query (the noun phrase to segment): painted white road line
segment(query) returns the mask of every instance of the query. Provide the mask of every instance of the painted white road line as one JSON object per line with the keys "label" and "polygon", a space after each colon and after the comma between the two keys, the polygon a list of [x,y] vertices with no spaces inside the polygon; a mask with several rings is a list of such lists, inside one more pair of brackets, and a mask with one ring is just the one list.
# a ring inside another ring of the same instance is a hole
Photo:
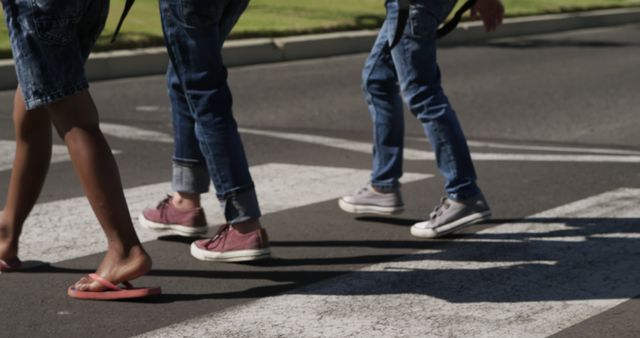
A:
{"label": "painted white road line", "polygon": [[[257,135],[313,144],[340,149],[362,153],[371,154],[372,150],[372,144],[368,142],[361,142],[345,139],[297,133],[279,132],[261,130],[245,128],[239,128],[240,132],[247,134]],[[431,160],[435,157],[429,152],[406,148],[404,150],[404,158],[410,160]]]}
{"label": "painted white road line", "polygon": [[[482,147],[498,149],[511,149],[516,150],[539,151],[575,153],[605,154],[614,155],[640,155],[640,151],[626,150],[621,149],[601,148],[570,147],[554,146],[525,145],[497,143],[493,142],[489,142],[471,141],[471,140],[467,142],[470,147]],[[421,140],[425,140],[423,137]]]}
{"label": "painted white road line", "polygon": [[[100,252],[106,249],[106,241],[85,197],[75,198],[36,205],[33,211],[25,224],[20,243],[20,254],[22,259],[39,260],[49,262],[57,262]],[[309,166],[288,164],[265,164],[251,168],[263,214],[266,214],[334,199],[351,191],[367,181],[369,172],[364,170],[344,168]],[[131,213],[136,223],[139,213],[146,207],[153,207],[166,194],[171,192],[170,183],[163,183],[127,189],[125,193]],[[203,195],[203,204],[206,208],[209,224],[222,224],[224,220],[213,193]],[[402,181],[406,183],[431,177],[432,175],[407,173]],[[157,234],[143,230],[138,231],[142,241],[148,241],[156,238]]]}
{"label": "painted white road line", "polygon": [[[607,163],[640,163],[640,154],[624,156],[620,155],[602,155],[548,154],[522,154],[500,153],[491,153],[471,152],[472,159],[478,161],[522,161],[545,162],[584,162]],[[245,128],[239,128],[243,133],[270,137],[314,144],[346,150],[368,154],[371,154],[372,148],[371,143],[354,141],[346,139],[295,133],[279,132],[268,131]],[[408,160],[435,160],[435,155],[430,151],[426,151],[408,148],[404,148],[404,158]]]}
{"label": "painted white road line", "polygon": [[173,143],[173,136],[165,133],[124,125],[107,123],[100,123],[100,128],[104,134],[124,139],[164,143]]}
{"label": "painted white road line", "polygon": [[[520,222],[499,225],[466,237],[467,241],[450,241],[450,245],[437,247],[442,251],[425,250],[392,262],[373,265],[361,270],[295,290],[279,296],[270,297],[146,333],[141,337],[173,337],[177,336],[208,337],[224,336],[301,337],[545,337],[611,308],[640,293],[640,272],[637,268],[637,258],[640,254],[637,238],[640,233],[640,189],[620,189],[582,200],[535,215]],[[472,242],[484,238],[490,238],[504,243]],[[572,242],[561,241],[565,237],[581,237],[582,241]],[[552,237],[558,241],[531,241],[537,237]],[[608,233],[615,234],[616,238],[599,238]]]}
{"label": "painted white road line", "polygon": [[[15,154],[15,142],[6,140],[0,140],[0,171],[11,170],[13,166],[13,162]],[[67,150],[65,146],[58,145],[54,145],[52,150],[52,154],[51,163],[57,163],[67,161],[69,161],[69,158]]]}
{"label": "painted white road line", "polygon": [[[476,161],[510,161],[533,162],[571,162],[594,163],[640,163],[640,152],[634,151],[598,148],[562,147],[517,145],[469,141],[469,144],[473,146],[501,149],[510,149],[536,151],[565,152],[569,154],[543,154],[527,153],[523,154],[472,152],[471,157]],[[248,134],[277,138],[319,145],[367,154],[371,154],[372,150],[371,143],[331,137],[294,133],[269,131],[246,128],[239,128],[240,132]],[[105,134],[124,139],[168,143],[174,142],[172,136],[167,134],[124,125],[101,123],[101,128]],[[408,160],[435,160],[435,156],[432,151],[404,148],[404,158]],[[585,153],[590,155],[583,155],[574,153]]]}
{"label": "painted white road line", "polygon": [[[144,106],[136,106],[135,109],[136,111],[147,112],[156,112],[161,110],[162,108],[159,106],[151,105],[148,105]],[[163,110],[169,110],[168,108],[164,108]]]}
{"label": "painted white road line", "polygon": [[[0,140],[0,171],[12,170],[13,166],[13,162],[15,154],[15,141]],[[65,162],[70,160],[66,146],[58,145],[53,145],[52,152],[51,163],[56,163]],[[117,150],[113,150],[113,154],[117,154],[121,152]]]}
{"label": "painted white road line", "polygon": [[534,162],[572,162],[595,163],[640,163],[640,156],[626,155],[628,156],[612,155],[582,155],[560,154],[518,154],[496,153],[484,153],[472,152],[471,155],[472,159],[476,161],[511,161]]}

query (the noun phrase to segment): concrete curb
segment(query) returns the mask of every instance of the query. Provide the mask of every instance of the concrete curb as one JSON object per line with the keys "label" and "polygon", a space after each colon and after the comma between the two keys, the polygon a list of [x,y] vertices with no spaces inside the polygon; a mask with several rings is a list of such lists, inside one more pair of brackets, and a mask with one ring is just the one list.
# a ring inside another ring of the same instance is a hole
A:
{"label": "concrete curb", "polygon": [[[226,64],[231,67],[236,66],[269,63],[368,52],[377,35],[375,30],[360,31],[286,37],[238,40],[232,40],[225,43],[223,54]],[[444,46],[483,43],[490,39],[556,32],[569,30],[620,25],[640,22],[640,8],[605,10],[507,19],[496,33],[486,34],[480,22],[463,23],[453,32],[439,43]],[[168,58],[164,47],[119,51],[92,54],[87,64],[87,75],[90,81],[139,76],[163,74],[166,70]],[[0,60],[0,89],[14,89],[17,83],[12,60]]]}

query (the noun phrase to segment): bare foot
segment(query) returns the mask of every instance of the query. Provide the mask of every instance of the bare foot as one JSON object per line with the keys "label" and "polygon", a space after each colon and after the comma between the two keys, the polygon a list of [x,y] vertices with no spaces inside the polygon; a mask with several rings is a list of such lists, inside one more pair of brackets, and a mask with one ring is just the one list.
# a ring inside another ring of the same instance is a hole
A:
{"label": "bare foot", "polygon": [[[108,251],[105,257],[96,272],[98,275],[116,285],[122,282],[133,280],[146,274],[151,270],[152,262],[149,256],[140,245],[134,247],[126,254],[121,254],[117,253],[113,250]],[[98,292],[106,290],[104,286],[88,277],[84,277],[74,284],[75,290]]]}

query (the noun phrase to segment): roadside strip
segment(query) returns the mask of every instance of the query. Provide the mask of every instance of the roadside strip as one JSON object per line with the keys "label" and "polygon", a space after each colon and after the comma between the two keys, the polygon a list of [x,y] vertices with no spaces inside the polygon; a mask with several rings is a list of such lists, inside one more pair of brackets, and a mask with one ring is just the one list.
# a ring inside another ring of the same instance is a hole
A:
{"label": "roadside strip", "polygon": [[[377,34],[376,29],[359,31],[297,36],[278,38],[264,38],[227,41],[224,46],[223,55],[227,66],[239,66],[343,55],[368,52]],[[640,22],[640,8],[604,10],[506,19],[502,27],[496,32],[489,34],[485,33],[481,22],[462,22],[457,29],[441,41],[441,45],[449,46],[484,42],[490,39],[557,32],[570,30],[621,25]],[[156,47],[136,50],[125,50],[92,54],[87,64],[87,75],[90,81],[140,76],[165,74],[168,58],[164,47]],[[0,60],[0,90],[15,88],[17,83],[12,60]]]}

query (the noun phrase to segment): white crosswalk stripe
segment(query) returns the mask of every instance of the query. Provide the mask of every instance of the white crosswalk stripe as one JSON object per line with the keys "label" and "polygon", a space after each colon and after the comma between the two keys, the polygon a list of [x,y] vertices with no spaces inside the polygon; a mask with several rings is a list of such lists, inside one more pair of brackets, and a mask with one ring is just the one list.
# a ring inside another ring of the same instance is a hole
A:
{"label": "white crosswalk stripe", "polygon": [[[470,156],[476,161],[507,161],[562,162],[629,163],[640,163],[640,153],[634,152],[619,152],[603,154],[593,153],[587,155],[577,154],[547,154],[525,153],[486,153],[473,151]],[[294,133],[268,131],[245,128],[240,128],[241,132],[248,134],[258,135],[320,145],[367,154],[371,154],[371,143],[365,142],[359,142],[350,140],[331,137]],[[435,154],[430,151],[420,150],[404,147],[404,159],[411,160],[435,160]],[[499,147],[495,147],[495,144],[483,143],[482,146],[491,146],[496,148],[515,149],[507,145],[503,145]],[[576,148],[576,152],[585,152],[585,148]],[[520,147],[521,150],[533,150],[531,149],[523,149]],[[536,150],[541,150],[539,146]],[[570,149],[565,151],[572,152]],[[558,151],[557,148],[552,151]]]}
{"label": "white crosswalk stripe", "polygon": [[[315,337],[544,337],[587,319],[640,293],[640,274],[632,258],[640,254],[636,239],[640,233],[640,189],[619,189],[572,203],[534,215],[520,222],[504,224],[478,232],[438,251],[427,250],[410,255],[396,261],[373,265],[361,270],[273,297],[264,298],[257,301],[146,333],[140,337],[214,337],[218,336]],[[489,244],[481,239],[493,239]]]}
{"label": "white crosswalk stripe", "polygon": [[[502,224],[456,240],[439,249],[423,250],[391,262],[377,264],[328,280],[149,332],[140,337],[211,336],[258,336],[269,337],[292,336],[332,337],[337,336],[372,337],[404,336],[409,337],[471,336],[478,337],[545,337],[611,308],[640,293],[640,273],[628,257],[640,255],[640,247],[635,243],[640,236],[640,189],[625,188],[595,196],[530,216],[522,221]],[[54,263],[101,252],[106,248],[106,242],[85,197],[38,204],[27,221],[21,240],[21,258]],[[264,215],[334,199],[367,181],[369,170],[271,163],[251,168]],[[473,152],[473,159],[480,161],[594,162],[640,163],[640,152],[618,149],[543,146],[470,141],[470,147],[526,151],[522,153]],[[297,141],[367,154],[371,153],[371,143],[329,137],[241,128],[242,133]],[[165,194],[172,190],[167,182],[127,189],[125,193],[134,221],[143,208],[152,206]],[[103,122],[101,126],[105,134],[124,139],[172,144],[172,137],[164,133]],[[15,142],[0,140],[0,171],[11,169]],[[211,192],[203,198],[210,224],[221,224],[224,220]],[[404,157],[409,160],[434,160],[433,152],[407,148]],[[52,163],[58,163],[70,160],[65,146],[54,145]],[[409,173],[404,176],[403,183],[429,178],[433,175]],[[140,230],[141,241],[155,240],[156,234]],[[252,318],[252,325],[244,325],[245,318]]]}
{"label": "white crosswalk stripe", "polygon": [[[628,150],[622,149],[600,148],[571,147],[561,146],[544,146],[534,145],[512,144],[508,144],[492,142],[488,142],[472,141],[468,141],[468,145],[472,147],[482,147],[498,149],[523,150],[530,151],[562,152],[569,153],[581,153],[598,154],[621,155],[640,155],[640,151]],[[426,139],[422,138],[417,140],[423,141]]]}
{"label": "white crosswalk stripe", "polygon": [[[0,171],[12,170],[13,166],[13,162],[15,153],[15,148],[16,146],[14,141],[0,140]],[[70,161],[70,160],[66,146],[58,145],[53,145],[52,150],[51,163],[58,163]],[[122,151],[116,150],[112,150],[113,154],[118,154]]]}
{"label": "white crosswalk stripe", "polygon": [[[543,151],[551,153],[497,153],[472,151],[471,155],[474,161],[509,161],[532,162],[570,162],[593,163],[640,163],[640,152],[636,151],[619,149],[547,146],[519,145],[489,142],[468,141],[469,146],[486,148],[533,151]],[[240,128],[240,133],[263,136],[314,144],[371,155],[372,144],[368,142],[362,142],[332,137],[295,133],[270,131],[247,128]],[[101,123],[101,128],[105,134],[124,139],[153,142],[173,143],[172,137],[167,134],[124,125],[105,123]],[[403,154],[404,159],[411,160],[435,160],[435,154],[431,151],[415,149],[405,147]]]}
{"label": "white crosswalk stripe", "polygon": [[[0,140],[0,171],[10,170],[13,166],[13,161],[15,153],[15,141]],[[51,163],[57,163],[67,161],[69,160],[67,149],[66,146],[54,145],[52,149],[52,154]]]}
{"label": "white crosswalk stripe", "polygon": [[173,143],[173,137],[167,134],[155,131],[143,129],[125,125],[106,123],[100,123],[100,128],[104,134],[113,136],[119,138],[131,140],[135,140],[151,142],[166,143]]}
{"label": "white crosswalk stripe", "polygon": [[[36,205],[24,226],[20,250],[22,259],[31,259],[49,262],[57,262],[96,253],[106,249],[106,241],[85,197],[79,197],[70,199],[40,204]],[[338,198],[342,194],[349,193],[351,188],[357,188],[354,184],[364,184],[367,180],[369,172],[365,170],[346,168],[326,167],[274,163],[251,167],[263,214],[267,214]],[[144,207],[151,207],[166,194],[172,191],[169,183],[157,184],[127,189],[125,193],[132,216],[135,220]],[[209,224],[220,224],[225,221],[212,194],[203,195],[202,203],[206,207]],[[431,177],[432,175],[407,173],[402,180],[406,183]],[[142,230],[138,232],[143,242],[157,238],[155,234]]]}

